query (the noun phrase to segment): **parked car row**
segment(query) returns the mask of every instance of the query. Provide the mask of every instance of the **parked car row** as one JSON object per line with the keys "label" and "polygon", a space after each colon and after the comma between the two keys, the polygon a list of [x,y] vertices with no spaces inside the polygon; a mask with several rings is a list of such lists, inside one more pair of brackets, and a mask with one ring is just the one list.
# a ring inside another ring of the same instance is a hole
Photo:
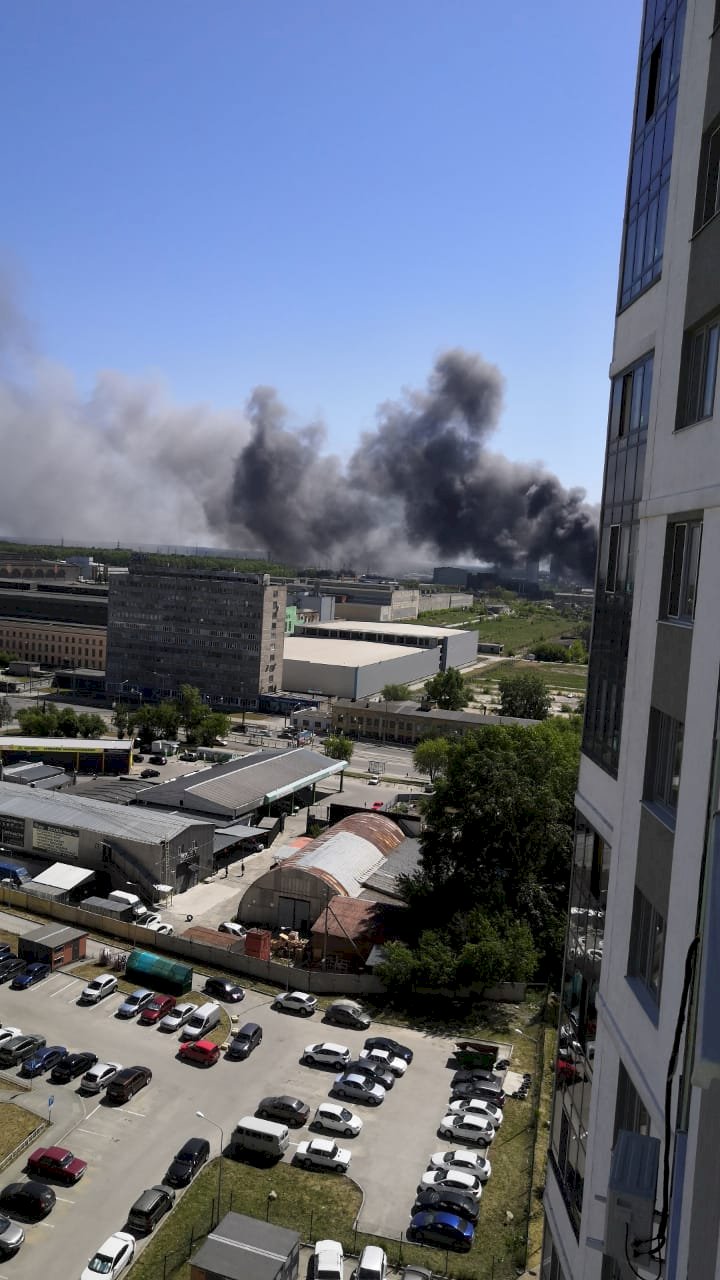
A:
{"label": "parked car row", "polygon": [[479,1147],[481,1151],[460,1147],[436,1152],[430,1157],[427,1170],[420,1178],[406,1236],[409,1241],[465,1252],[470,1250],[474,1240],[483,1188],[493,1171],[486,1153],[502,1123],[505,1098],[501,1077],[494,1072],[478,1069],[466,1069],[455,1072],[451,1087],[451,1096],[447,1111],[439,1126],[440,1135]]}

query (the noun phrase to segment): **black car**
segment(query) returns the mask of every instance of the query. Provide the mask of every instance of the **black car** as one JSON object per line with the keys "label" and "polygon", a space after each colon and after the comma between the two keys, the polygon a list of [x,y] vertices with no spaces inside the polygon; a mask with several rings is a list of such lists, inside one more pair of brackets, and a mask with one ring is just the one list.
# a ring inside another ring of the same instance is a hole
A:
{"label": "black car", "polygon": [[235,1060],[245,1060],[250,1054],[262,1041],[262,1029],[259,1024],[247,1023],[238,1030],[227,1051],[226,1057]]}
{"label": "black car", "polygon": [[157,764],[164,765],[168,762],[164,755],[158,753],[154,753],[149,756],[150,764]]}
{"label": "black car", "polygon": [[301,1127],[308,1119],[310,1112],[308,1104],[294,1097],[283,1095],[278,1096],[269,1096],[262,1099],[256,1110],[256,1114],[264,1119],[277,1120],[293,1127]]}
{"label": "black car", "polygon": [[208,1160],[210,1152],[209,1142],[205,1139],[193,1138],[188,1140],[178,1152],[170,1165],[163,1181],[173,1187],[180,1187],[188,1185],[199,1170]]}
{"label": "black car", "polygon": [[364,1046],[367,1049],[378,1049],[386,1051],[410,1064],[413,1060],[413,1050],[391,1038],[380,1035],[366,1039]]}
{"label": "black car", "polygon": [[503,1082],[503,1078],[495,1072],[479,1068],[458,1069],[453,1075],[451,1084],[454,1089],[457,1086],[471,1083],[479,1085],[487,1082],[491,1084],[496,1084],[502,1087]]}
{"label": "black car", "polygon": [[452,1091],[451,1101],[456,1101],[475,1098],[489,1102],[503,1109],[507,1096],[501,1086],[497,1086],[487,1081],[481,1082],[476,1081],[455,1086]]}
{"label": "black car", "polygon": [[152,778],[160,776],[159,770],[152,768],[146,768],[141,771],[140,777],[144,779]]}
{"label": "black car", "polygon": [[345,1074],[361,1075],[381,1085],[387,1091],[393,1089],[395,1082],[395,1077],[391,1071],[380,1064],[363,1059],[358,1059],[348,1063],[343,1069]]}
{"label": "black car", "polygon": [[413,1215],[422,1211],[444,1211],[458,1216],[472,1223],[476,1223],[479,1216],[479,1204],[474,1197],[458,1190],[428,1187],[417,1194]]}
{"label": "black car", "polygon": [[325,1010],[324,1021],[331,1024],[365,1031],[370,1025],[372,1018],[358,1005],[354,1001],[343,1000],[334,1002]]}
{"label": "black car", "polygon": [[15,958],[15,954],[7,943],[0,943],[0,963],[11,958]]}
{"label": "black car", "polygon": [[235,1003],[242,1001],[245,995],[244,989],[229,978],[207,978],[204,988],[205,993],[221,1001]]}
{"label": "black car", "polygon": [[52,1069],[50,1078],[55,1084],[67,1083],[83,1074],[98,1062],[98,1057],[92,1052],[80,1052],[78,1053],[66,1053],[56,1064]]}
{"label": "black car", "polygon": [[30,1221],[37,1221],[47,1216],[55,1205],[56,1197],[54,1190],[47,1185],[36,1181],[10,1183],[0,1194],[0,1206],[6,1212]]}
{"label": "black car", "polygon": [[15,958],[10,958],[0,962],[0,983],[3,983],[24,972],[27,966],[25,961]]}

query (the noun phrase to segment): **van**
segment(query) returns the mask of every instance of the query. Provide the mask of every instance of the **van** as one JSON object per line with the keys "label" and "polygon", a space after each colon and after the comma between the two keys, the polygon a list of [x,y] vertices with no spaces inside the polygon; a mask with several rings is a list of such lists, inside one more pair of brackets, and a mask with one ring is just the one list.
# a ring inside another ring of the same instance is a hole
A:
{"label": "van", "polygon": [[131,908],[133,916],[137,919],[141,919],[148,914],[148,910],[137,895],[120,890],[113,890],[108,896],[109,900],[123,904]]}
{"label": "van", "polygon": [[127,1220],[128,1226],[134,1231],[145,1233],[150,1233],[166,1213],[172,1208],[176,1194],[172,1188],[161,1185],[157,1185],[143,1192],[134,1203],[129,1212]]}
{"label": "van", "polygon": [[286,1125],[271,1121],[263,1120],[253,1116],[244,1116],[236,1126],[231,1137],[231,1153],[234,1158],[240,1158],[245,1151],[263,1155],[269,1159],[279,1159],[289,1147],[289,1131]]}
{"label": "van", "polygon": [[182,1029],[182,1038],[188,1040],[196,1040],[204,1037],[220,1023],[222,1010],[217,1003],[206,1003],[198,1008]]}

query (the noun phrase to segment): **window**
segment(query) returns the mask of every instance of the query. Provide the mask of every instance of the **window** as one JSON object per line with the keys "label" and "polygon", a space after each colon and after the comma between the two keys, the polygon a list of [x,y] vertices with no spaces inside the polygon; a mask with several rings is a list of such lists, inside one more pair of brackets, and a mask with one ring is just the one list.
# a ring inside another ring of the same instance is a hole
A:
{"label": "window", "polygon": [[684,348],[681,376],[681,393],[679,397],[680,418],[677,427],[682,427],[713,417],[720,332],[720,319],[714,317],[708,324],[686,336]]}
{"label": "window", "polygon": [[636,886],[634,892],[633,908],[628,963],[628,976],[639,981],[649,993],[655,1003],[659,1003],[664,952],[665,926],[664,918]]}
{"label": "window", "polygon": [[667,534],[665,556],[664,617],[681,620],[693,620],[695,609],[698,571],[702,532],[702,520],[669,524]]}
{"label": "window", "polygon": [[618,553],[620,537],[620,525],[611,525],[609,532],[608,559],[606,577],[606,590],[609,594],[616,590],[618,562]]}
{"label": "window", "polygon": [[699,186],[695,225],[696,232],[720,210],[720,126],[717,122],[704,136],[701,150]]}
{"label": "window", "polygon": [[644,799],[663,811],[662,817],[671,818],[673,826],[677,806],[683,749],[683,724],[653,707],[650,713]]}
{"label": "window", "polygon": [[646,1136],[650,1136],[650,1117],[623,1063],[621,1061],[619,1065],[613,1138],[613,1144],[620,1129]]}

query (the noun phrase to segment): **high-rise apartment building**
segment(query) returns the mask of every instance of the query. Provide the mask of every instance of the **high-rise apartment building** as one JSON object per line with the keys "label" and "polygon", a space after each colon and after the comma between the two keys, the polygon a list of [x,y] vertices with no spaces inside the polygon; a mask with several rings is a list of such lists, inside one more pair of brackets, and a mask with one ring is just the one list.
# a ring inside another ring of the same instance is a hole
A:
{"label": "high-rise apartment building", "polygon": [[644,6],[615,325],[595,609],[581,767],[545,1207],[546,1225],[542,1267],[544,1280],[614,1280],[634,1276],[703,1279],[720,1275],[720,1051],[712,1037],[720,1032],[719,860],[714,849],[719,778],[718,699],[720,656],[720,415],[716,385],[720,323],[720,0],[646,0]]}
{"label": "high-rise apartment building", "polygon": [[282,688],[282,678],[286,589],[265,575],[238,574],[234,572],[168,569],[132,563],[129,574],[110,579],[107,654],[107,689],[110,694],[162,698],[175,697],[184,682],[198,688],[213,706],[229,709],[254,706],[259,694]]}

